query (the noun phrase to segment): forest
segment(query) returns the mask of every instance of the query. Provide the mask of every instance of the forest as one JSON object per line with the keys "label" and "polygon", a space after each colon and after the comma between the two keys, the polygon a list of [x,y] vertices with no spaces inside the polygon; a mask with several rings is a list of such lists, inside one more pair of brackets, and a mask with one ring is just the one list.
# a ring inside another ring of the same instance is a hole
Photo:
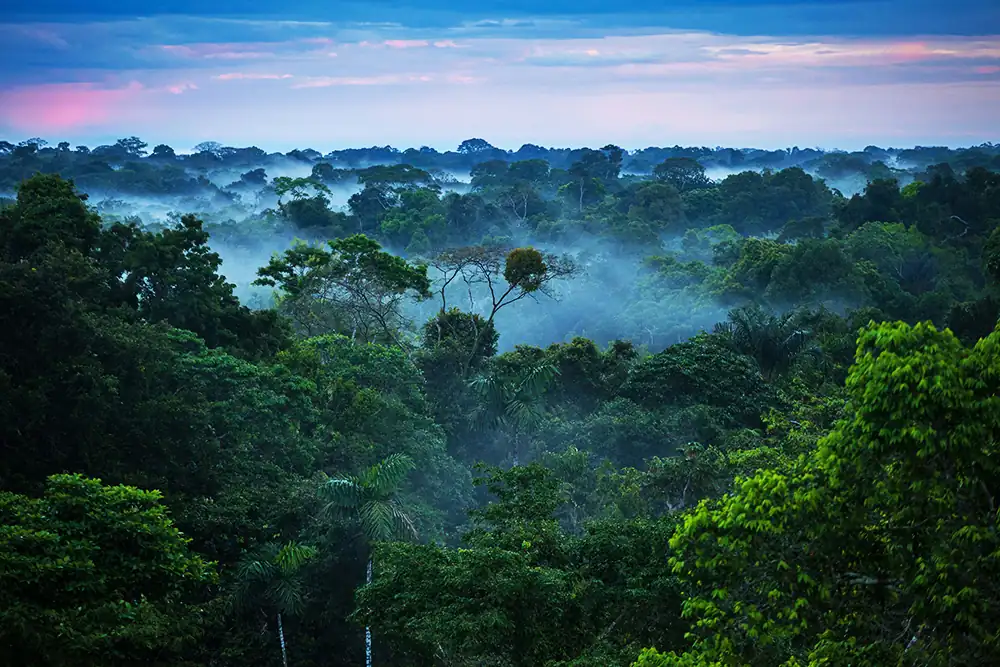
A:
{"label": "forest", "polygon": [[187,152],[129,137],[93,148],[35,139],[0,143],[0,650],[3,664],[84,667],[335,667],[366,664],[378,667],[870,667],[1000,665],[1000,327],[1000,145],[864,149],[857,152],[689,147],[500,149],[476,137],[447,152],[386,147],[278,153],[206,142]]}

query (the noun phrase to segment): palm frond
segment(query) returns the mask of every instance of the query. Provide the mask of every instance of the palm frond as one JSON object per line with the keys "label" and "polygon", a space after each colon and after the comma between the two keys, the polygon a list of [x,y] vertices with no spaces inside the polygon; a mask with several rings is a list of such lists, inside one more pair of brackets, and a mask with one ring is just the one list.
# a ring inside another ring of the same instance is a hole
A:
{"label": "palm frond", "polygon": [[517,384],[517,394],[526,394],[532,397],[536,397],[545,392],[555,377],[559,374],[559,370],[552,364],[542,363],[529,368]]}
{"label": "palm frond", "polygon": [[238,562],[236,570],[236,575],[239,580],[249,582],[255,582],[264,581],[273,576],[275,569],[275,565],[273,561],[269,559],[262,558],[255,554],[247,554]]}
{"label": "palm frond", "polygon": [[277,578],[271,581],[266,593],[268,599],[280,613],[294,615],[300,612],[304,606],[305,598],[302,581],[294,576]]}
{"label": "palm frond", "polygon": [[300,545],[293,541],[290,541],[280,548],[274,559],[276,566],[284,573],[292,573],[300,569],[303,565],[316,556],[317,552],[317,548],[306,545]]}
{"label": "palm frond", "polygon": [[479,376],[473,379],[469,382],[469,386],[485,406],[488,411],[495,411],[504,404],[508,393],[508,388],[495,376],[490,375],[486,376]]}
{"label": "palm frond", "polygon": [[297,614],[301,609],[305,598],[302,586],[301,569],[318,551],[312,546],[300,545],[293,541],[280,546],[275,543],[266,543],[243,555],[237,565],[228,606],[230,611],[258,606],[273,606],[281,613]]}
{"label": "palm frond", "polygon": [[506,407],[505,414],[508,422],[513,426],[521,430],[528,428],[536,424],[541,420],[542,414],[540,407],[536,402],[526,400],[516,399],[509,402]]}
{"label": "palm frond", "polygon": [[396,524],[395,518],[390,503],[382,501],[371,500],[367,502],[360,508],[359,516],[364,534],[371,540],[388,540],[392,538]]}
{"label": "palm frond", "polygon": [[400,537],[409,537],[413,539],[417,538],[417,530],[410,516],[406,513],[401,504],[398,500],[393,499],[390,503],[392,514],[396,522],[396,535]]}
{"label": "palm frond", "polygon": [[413,460],[407,455],[400,453],[395,453],[370,468],[365,480],[365,490],[369,491],[377,497],[387,496],[397,491],[409,472],[414,466]]}
{"label": "palm frond", "polygon": [[321,494],[327,499],[326,511],[340,514],[358,507],[363,501],[363,490],[362,486],[355,477],[329,478],[321,487]]}

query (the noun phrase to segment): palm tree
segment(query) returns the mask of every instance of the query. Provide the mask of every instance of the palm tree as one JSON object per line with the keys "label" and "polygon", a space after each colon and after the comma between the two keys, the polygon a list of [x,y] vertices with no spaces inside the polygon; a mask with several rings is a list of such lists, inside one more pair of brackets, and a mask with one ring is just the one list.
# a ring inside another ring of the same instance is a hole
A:
{"label": "palm tree", "polygon": [[724,335],[735,350],[756,360],[765,379],[770,381],[788,369],[797,356],[805,352],[818,352],[818,348],[811,345],[812,331],[798,326],[796,313],[792,312],[777,316],[755,304],[735,309],[729,312],[728,321],[716,325],[714,329],[715,333]]}
{"label": "palm tree", "polygon": [[480,405],[474,417],[480,429],[506,427],[510,429],[513,440],[513,465],[519,465],[519,439],[521,434],[529,430],[540,422],[544,412],[541,398],[559,371],[556,367],[548,363],[539,363],[512,377],[504,378],[495,374],[477,377],[471,381],[470,385],[480,398]]}
{"label": "palm tree", "polygon": [[305,596],[302,578],[303,566],[318,553],[314,547],[289,542],[280,547],[275,543],[267,543],[244,555],[238,563],[231,599],[232,607],[242,609],[257,607],[273,611],[276,615],[279,638],[284,666],[288,665],[286,645],[281,615],[297,615],[304,606]]}
{"label": "palm tree", "polygon": [[[405,455],[396,453],[365,470],[361,474],[328,479],[321,489],[329,501],[325,508],[327,512],[341,517],[350,516],[358,518],[363,536],[368,542],[388,540],[405,536],[416,538],[416,531],[413,522],[407,514],[397,496],[399,489],[407,474],[414,466],[412,459]],[[372,663],[370,626],[366,626],[366,667],[371,667]],[[366,583],[371,585],[373,573],[373,559],[370,554],[367,565]]]}

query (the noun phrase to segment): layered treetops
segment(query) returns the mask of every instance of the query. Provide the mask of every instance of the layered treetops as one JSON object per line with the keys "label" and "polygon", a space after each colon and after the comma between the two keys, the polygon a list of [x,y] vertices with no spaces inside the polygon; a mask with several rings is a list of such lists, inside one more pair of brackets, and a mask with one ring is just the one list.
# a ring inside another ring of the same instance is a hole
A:
{"label": "layered treetops", "polygon": [[684,615],[692,622],[691,649],[681,655],[646,650],[636,664],[643,667],[691,666],[948,665],[996,664],[1000,656],[1000,584],[1000,535],[996,532],[1000,422],[1000,327],[970,350],[948,330],[888,323],[868,326],[859,336],[856,361],[847,383],[851,416],[820,441],[818,448],[783,470],[767,470],[736,482],[734,492],[717,501],[705,501],[687,517],[670,542],[670,565],[685,587]]}

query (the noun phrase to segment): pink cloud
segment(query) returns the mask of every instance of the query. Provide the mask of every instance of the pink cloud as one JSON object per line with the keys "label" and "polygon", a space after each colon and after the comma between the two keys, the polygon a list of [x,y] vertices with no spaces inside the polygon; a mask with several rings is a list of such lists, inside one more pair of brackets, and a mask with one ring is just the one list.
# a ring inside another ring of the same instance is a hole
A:
{"label": "pink cloud", "polygon": [[290,74],[250,73],[235,72],[231,73],[227,73],[214,76],[213,78],[219,80],[273,80],[294,78],[294,75]]}
{"label": "pink cloud", "polygon": [[302,89],[303,88],[322,88],[334,86],[358,86],[388,84],[399,82],[399,77],[393,76],[372,76],[370,77],[315,77],[292,85],[292,88]]}
{"label": "pink cloud", "polygon": [[189,82],[184,82],[169,86],[165,89],[169,92],[176,95],[182,94],[187,91],[192,90],[196,90],[199,88],[196,84]]}
{"label": "pink cloud", "polygon": [[46,84],[13,89],[0,93],[0,117],[6,123],[18,128],[41,132],[48,131],[58,131],[102,124],[111,121],[123,103],[133,99],[145,89],[139,82],[133,82],[124,88],[110,89],[91,83]]}
{"label": "pink cloud", "polygon": [[442,40],[433,42],[433,46],[437,48],[462,48],[461,46],[452,40]]}
{"label": "pink cloud", "polygon": [[343,77],[313,77],[290,86],[295,89],[316,88],[323,88],[335,86],[368,86],[397,84],[407,82],[429,82],[433,78],[427,75],[377,75],[373,76]]}
{"label": "pink cloud", "polygon": [[446,77],[446,79],[449,83],[464,84],[471,84],[484,82],[486,78],[457,74],[451,74]]}
{"label": "pink cloud", "polygon": [[431,44],[425,40],[385,40],[384,45],[390,48],[396,49],[419,48],[427,47]]}
{"label": "pink cloud", "polygon": [[220,59],[260,58],[272,57],[276,55],[270,50],[272,45],[264,43],[198,43],[186,45],[160,45],[160,49],[174,55],[187,58]]}
{"label": "pink cloud", "polygon": [[974,71],[979,74],[995,74],[1000,73],[1000,66],[982,66],[974,68]]}
{"label": "pink cloud", "polygon": [[810,42],[796,44],[757,42],[704,46],[703,50],[713,55],[717,60],[735,64],[793,66],[834,66],[845,65],[864,66],[886,64],[916,63],[939,60],[1000,57],[1000,43],[995,40],[985,41],[899,41],[887,40],[881,41],[857,40],[851,41]]}

